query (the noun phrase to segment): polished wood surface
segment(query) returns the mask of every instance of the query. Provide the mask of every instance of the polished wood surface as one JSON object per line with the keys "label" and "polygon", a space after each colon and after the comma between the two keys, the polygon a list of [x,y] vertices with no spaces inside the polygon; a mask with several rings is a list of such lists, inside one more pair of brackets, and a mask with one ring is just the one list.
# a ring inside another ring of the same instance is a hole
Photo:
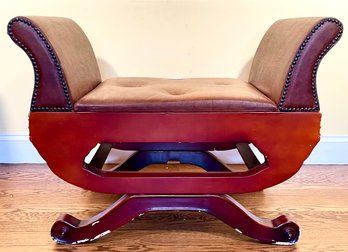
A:
{"label": "polished wood surface", "polygon": [[[1,165],[0,166],[0,251],[252,251],[348,251],[348,166],[305,166],[291,179],[279,185],[260,192],[232,196],[259,217],[273,218],[282,213],[287,214],[294,218],[301,228],[302,233],[298,244],[292,247],[277,246],[257,243],[233,230],[225,224],[206,214],[186,212],[167,212],[146,214],[130,223],[93,243],[73,246],[57,245],[52,241],[49,233],[51,226],[59,214],[68,212],[79,218],[87,218],[103,210],[117,199],[117,196],[87,191],[68,184],[53,175],[46,165]],[[166,165],[165,169],[180,171],[176,166]]]}
{"label": "polished wood surface", "polygon": [[[255,192],[279,184],[294,175],[301,167],[303,163],[320,139],[320,126],[321,114],[316,112],[303,112],[237,113],[208,112],[196,113],[127,113],[86,113],[64,112],[31,112],[29,118],[30,140],[53,172],[59,177],[69,183],[88,190],[105,193],[130,194],[218,194]],[[221,145],[227,143],[231,146],[240,143],[253,143],[266,158],[267,162],[240,174],[228,172],[213,172],[197,174],[179,173],[168,175],[164,173],[139,173],[99,171],[88,170],[83,162],[85,157],[97,143],[124,143],[128,144],[137,143],[157,143],[161,144],[172,143],[196,143]]]}
{"label": "polished wood surface", "polygon": [[298,241],[300,234],[300,230],[298,225],[284,215],[280,215],[272,220],[261,218],[252,214],[229,195],[225,194],[221,195],[130,195],[126,194],[119,199],[103,211],[88,219],[81,220],[69,214],[61,214],[51,228],[51,235],[53,240],[59,244],[79,244],[91,242],[101,238],[144,214],[152,212],[175,211],[190,211],[207,213],[222,221],[240,233],[263,243],[293,246]]}

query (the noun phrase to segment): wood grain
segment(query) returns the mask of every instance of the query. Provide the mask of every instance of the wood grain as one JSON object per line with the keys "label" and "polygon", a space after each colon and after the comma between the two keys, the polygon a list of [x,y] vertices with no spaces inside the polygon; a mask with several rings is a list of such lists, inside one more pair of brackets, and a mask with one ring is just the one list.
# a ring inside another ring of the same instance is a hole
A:
{"label": "wood grain", "polygon": [[[301,227],[302,233],[299,243],[292,247],[275,246],[258,243],[236,232],[220,221],[207,214],[177,211],[145,214],[119,229],[93,243],[73,246],[57,245],[50,238],[49,231],[58,214],[67,212],[79,218],[87,218],[101,211],[114,202],[119,196],[86,191],[66,183],[58,178],[44,165],[10,165],[0,164],[0,251],[250,251],[348,251],[348,166],[305,166],[291,179],[277,186],[259,192],[232,196],[260,217],[274,218],[282,212],[293,217]],[[167,167],[163,169],[173,169],[177,171],[190,169],[190,167]]]}

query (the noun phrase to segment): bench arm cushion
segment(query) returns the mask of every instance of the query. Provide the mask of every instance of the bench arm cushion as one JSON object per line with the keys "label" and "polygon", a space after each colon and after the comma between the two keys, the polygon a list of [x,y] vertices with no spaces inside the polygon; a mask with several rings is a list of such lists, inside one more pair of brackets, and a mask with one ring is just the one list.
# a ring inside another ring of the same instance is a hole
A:
{"label": "bench arm cushion", "polygon": [[319,64],[323,57],[340,38],[343,30],[343,26],[337,19],[316,17],[312,18],[297,18],[280,20],[274,23],[265,34],[256,52],[252,65],[249,78],[249,83],[251,83],[275,102],[278,106],[278,110],[283,111],[319,111],[319,104],[316,87],[316,75]]}
{"label": "bench arm cushion", "polygon": [[75,22],[67,18],[55,17],[44,17],[36,16],[34,17],[16,17],[9,22],[8,29],[8,33],[15,43],[23,49],[29,57],[33,65],[35,74],[35,85],[32,98],[31,111],[72,111],[74,103],[84,95],[96,87],[101,81],[101,77],[95,56],[90,43],[83,31]]}

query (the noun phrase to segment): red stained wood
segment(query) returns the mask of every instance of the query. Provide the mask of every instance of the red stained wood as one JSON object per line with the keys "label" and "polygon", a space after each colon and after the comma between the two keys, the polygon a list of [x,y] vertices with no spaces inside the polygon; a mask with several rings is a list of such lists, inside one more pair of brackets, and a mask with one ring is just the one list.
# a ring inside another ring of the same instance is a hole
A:
{"label": "red stained wood", "polygon": [[243,207],[229,195],[187,195],[183,196],[173,195],[125,195],[104,211],[93,217],[87,220],[82,221],[68,214],[61,215],[51,229],[51,236],[57,242],[62,244],[83,243],[89,242],[99,238],[109,233],[113,230],[127,223],[146,212],[173,210],[198,211],[210,213],[241,233],[263,242],[278,244],[291,245],[297,242],[300,234],[299,227],[293,222],[283,215],[271,221],[259,218],[252,214]]}
{"label": "red stained wood", "polygon": [[[257,191],[281,183],[296,173],[319,140],[320,121],[321,113],[187,113],[73,113],[31,112],[30,117],[30,135],[32,142],[53,172],[66,181],[83,188],[99,192],[115,193],[176,194],[208,194],[237,193]],[[130,143],[134,142],[155,143],[177,142],[188,143],[232,143],[251,142],[265,155],[267,163],[243,173],[218,172],[200,173],[142,173],[124,172],[95,174],[83,168],[84,158],[95,145],[101,142],[117,142]]]}

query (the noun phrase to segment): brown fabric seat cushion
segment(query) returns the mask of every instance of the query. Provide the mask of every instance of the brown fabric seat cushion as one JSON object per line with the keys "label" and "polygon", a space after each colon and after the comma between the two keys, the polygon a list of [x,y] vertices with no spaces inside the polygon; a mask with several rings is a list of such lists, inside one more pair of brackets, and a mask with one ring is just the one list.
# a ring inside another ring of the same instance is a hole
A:
{"label": "brown fabric seat cushion", "polygon": [[217,112],[270,111],[277,111],[276,104],[252,85],[241,80],[225,78],[202,78],[180,79],[144,78],[112,78],[104,81],[93,90],[81,98],[75,105],[75,111],[86,112],[98,111],[113,112],[210,112],[212,111]]}

